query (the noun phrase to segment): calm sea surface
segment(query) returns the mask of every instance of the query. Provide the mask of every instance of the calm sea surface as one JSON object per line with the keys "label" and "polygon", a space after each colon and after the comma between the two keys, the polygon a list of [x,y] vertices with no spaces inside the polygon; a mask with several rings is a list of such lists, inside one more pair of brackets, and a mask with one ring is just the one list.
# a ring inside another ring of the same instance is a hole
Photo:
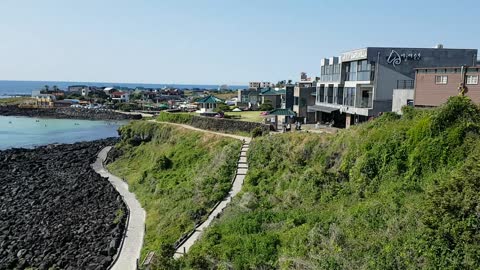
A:
{"label": "calm sea surface", "polygon": [[128,123],[125,121],[94,121],[84,120],[62,119],[54,119],[36,118],[20,117],[0,116],[0,150],[16,147],[31,148],[36,146],[54,143],[72,143],[82,141],[88,141],[110,137],[118,137],[117,129],[120,125]]}

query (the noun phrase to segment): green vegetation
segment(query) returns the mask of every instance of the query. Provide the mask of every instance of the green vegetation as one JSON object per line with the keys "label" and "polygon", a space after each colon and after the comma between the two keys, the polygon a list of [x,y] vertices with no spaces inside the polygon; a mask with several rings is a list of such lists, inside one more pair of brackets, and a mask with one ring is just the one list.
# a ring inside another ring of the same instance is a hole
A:
{"label": "green vegetation", "polygon": [[13,97],[11,98],[0,98],[0,105],[16,105],[32,100],[32,98],[30,97]]}
{"label": "green vegetation", "polygon": [[271,100],[265,100],[265,102],[260,105],[259,110],[262,111],[270,111],[274,109],[273,105],[272,104]]}
{"label": "green vegetation", "polygon": [[123,210],[124,209],[118,208],[120,209],[117,209],[115,218],[113,222],[114,224],[118,224],[121,220],[125,214]]}
{"label": "green vegetation", "polygon": [[263,123],[263,118],[260,111],[243,111],[241,112],[227,112],[225,113],[226,117],[232,118],[237,120],[251,122],[256,122]]}
{"label": "green vegetation", "polygon": [[167,268],[172,262],[173,250],[172,246],[182,235],[191,231],[196,223],[203,221],[215,203],[223,199],[231,187],[231,181],[235,171],[241,145],[240,141],[207,133],[192,131],[170,125],[141,121],[135,121],[120,129],[123,138],[116,146],[122,154],[116,161],[108,165],[110,171],[126,180],[147,213],[146,226],[146,232],[142,257],[151,251],[155,251],[158,265],[162,265]]}
{"label": "green vegetation", "polygon": [[193,116],[193,114],[183,113],[175,113],[161,112],[158,116],[156,120],[162,122],[167,122],[183,124],[190,124],[192,120]]}
{"label": "green vegetation", "polygon": [[251,144],[249,154],[249,171],[243,189],[223,215],[179,263],[178,267],[184,269],[435,269],[479,269],[480,262],[480,109],[465,97],[453,97],[442,107],[430,110],[405,109],[403,117],[388,113],[375,120],[332,135],[293,133],[258,138]]}

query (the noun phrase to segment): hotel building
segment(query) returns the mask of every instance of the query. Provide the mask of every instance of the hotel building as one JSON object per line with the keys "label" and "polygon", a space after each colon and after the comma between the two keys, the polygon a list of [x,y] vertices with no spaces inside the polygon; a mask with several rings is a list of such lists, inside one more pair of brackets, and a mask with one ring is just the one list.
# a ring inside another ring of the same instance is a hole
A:
{"label": "hotel building", "polygon": [[414,89],[415,69],[431,67],[446,67],[467,65],[471,66],[477,64],[477,49],[445,49],[442,45],[435,48],[405,48],[383,47],[369,47],[342,53],[340,57],[332,57],[321,60],[321,70],[320,79],[316,85],[315,105],[308,106],[308,122],[321,122],[334,120],[336,126],[348,128],[352,124],[368,120],[369,117],[376,116],[383,112],[392,111],[392,105],[394,89]]}

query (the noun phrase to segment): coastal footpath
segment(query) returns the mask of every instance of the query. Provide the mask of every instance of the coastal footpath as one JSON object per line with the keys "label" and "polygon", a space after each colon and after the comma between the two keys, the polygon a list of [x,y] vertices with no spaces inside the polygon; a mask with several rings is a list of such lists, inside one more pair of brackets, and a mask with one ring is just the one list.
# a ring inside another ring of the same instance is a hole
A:
{"label": "coastal footpath", "polygon": [[0,116],[17,116],[34,117],[47,118],[70,119],[100,120],[123,120],[140,119],[143,117],[139,114],[125,114],[117,112],[111,110],[97,109],[75,108],[22,108],[15,105],[6,105],[4,106],[0,106]]}
{"label": "coastal footpath", "polygon": [[98,157],[94,164],[92,164],[92,168],[103,177],[106,177],[119,193],[122,197],[128,208],[128,221],[126,227],[125,236],[123,240],[117,256],[112,266],[111,270],[136,269],[142,246],[145,230],[145,222],[146,214],[144,210],[134,194],[130,192],[128,184],[118,177],[110,173],[104,166],[104,164],[107,158],[107,155],[112,148],[111,146],[107,146],[99,152]]}
{"label": "coastal footpath", "polygon": [[0,231],[0,269],[106,269],[114,260],[121,242],[127,217],[127,209],[121,197],[111,184],[93,170],[90,166],[96,159],[98,152],[106,146],[115,144],[116,139],[106,139],[97,141],[60,145],[51,145],[30,149],[13,149],[0,151]]}

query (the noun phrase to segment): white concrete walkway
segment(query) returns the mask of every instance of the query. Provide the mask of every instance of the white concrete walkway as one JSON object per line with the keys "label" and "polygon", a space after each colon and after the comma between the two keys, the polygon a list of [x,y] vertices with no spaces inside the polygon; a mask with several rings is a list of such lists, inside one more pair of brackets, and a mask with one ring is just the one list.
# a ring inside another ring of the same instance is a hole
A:
{"label": "white concrete walkway", "polygon": [[129,192],[128,185],[118,177],[109,173],[103,164],[109,151],[113,147],[109,146],[101,150],[98,155],[96,162],[92,164],[92,168],[103,177],[107,177],[110,182],[123,198],[129,209],[130,214],[128,219],[128,223],[124,240],[118,255],[118,258],[111,269],[118,270],[132,270],[137,268],[137,259],[140,260],[140,254],[143,243],[145,228],[145,220],[146,214],[144,209],[143,209],[133,193]]}
{"label": "white concrete walkway", "polygon": [[[244,182],[245,176],[248,170],[247,159],[247,153],[250,141],[250,138],[243,137],[240,139],[249,139],[244,141],[244,145],[242,147],[240,157],[237,163],[237,169],[236,173],[231,189],[228,194],[213,210],[209,215],[206,220],[196,228],[194,233],[181,245],[176,249],[174,256],[175,259],[182,257],[192,247],[196,240],[198,240],[205,230],[212,222],[227,206],[231,202],[232,198],[240,192]],[[225,134],[221,133],[211,132],[224,136],[229,136],[232,134]],[[236,137],[241,137],[241,136],[231,135]],[[202,130],[201,131],[207,132],[209,131]]]}

